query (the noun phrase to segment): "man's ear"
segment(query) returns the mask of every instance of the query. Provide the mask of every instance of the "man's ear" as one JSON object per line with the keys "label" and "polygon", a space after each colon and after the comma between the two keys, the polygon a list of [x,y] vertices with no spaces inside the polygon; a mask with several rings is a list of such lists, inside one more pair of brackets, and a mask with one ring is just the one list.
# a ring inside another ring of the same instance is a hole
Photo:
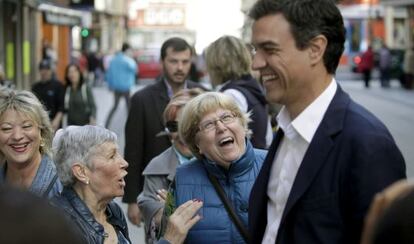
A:
{"label": "man's ear", "polygon": [[87,171],[86,166],[85,166],[82,164],[78,163],[74,163],[72,166],[72,172],[74,176],[77,180],[86,184],[89,184],[89,178],[86,171]]}
{"label": "man's ear", "polygon": [[323,56],[326,50],[326,49],[328,42],[327,38],[323,35],[317,35],[317,36],[313,38],[310,42],[309,51],[309,55],[311,64],[314,65],[322,61],[323,63]]}

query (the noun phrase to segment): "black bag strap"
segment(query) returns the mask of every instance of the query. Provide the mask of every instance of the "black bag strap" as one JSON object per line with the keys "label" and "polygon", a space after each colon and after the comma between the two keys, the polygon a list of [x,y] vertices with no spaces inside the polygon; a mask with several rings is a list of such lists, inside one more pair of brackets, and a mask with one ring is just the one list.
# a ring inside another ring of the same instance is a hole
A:
{"label": "black bag strap", "polygon": [[209,178],[219,196],[223,203],[233,222],[236,226],[243,238],[246,243],[249,243],[250,237],[248,230],[247,230],[237,214],[236,213],[232,205],[229,201],[223,189],[217,179],[217,178],[208,172],[207,173]]}
{"label": "black bag strap", "polygon": [[56,181],[58,177],[58,176],[59,175],[55,174],[52,180],[48,186],[48,187],[44,193],[43,192],[43,197],[47,197],[52,188]]}

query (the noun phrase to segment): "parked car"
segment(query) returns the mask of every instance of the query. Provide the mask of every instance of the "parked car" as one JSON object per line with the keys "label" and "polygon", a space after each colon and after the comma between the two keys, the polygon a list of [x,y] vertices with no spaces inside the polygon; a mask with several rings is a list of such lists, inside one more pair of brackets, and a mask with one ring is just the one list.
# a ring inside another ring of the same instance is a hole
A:
{"label": "parked car", "polygon": [[[391,55],[391,78],[394,79],[402,80],[404,76],[403,67],[404,54],[404,50],[398,49],[390,49]],[[361,59],[362,53],[358,54],[357,54],[351,58],[351,68],[352,72],[358,73],[360,69],[358,67],[361,63]],[[379,56],[378,52],[374,52],[374,59],[375,65],[377,68],[379,61]]]}
{"label": "parked car", "polygon": [[135,52],[135,58],[137,62],[138,66],[138,79],[154,79],[161,75],[162,69],[160,62],[160,50],[156,49],[140,49]]}

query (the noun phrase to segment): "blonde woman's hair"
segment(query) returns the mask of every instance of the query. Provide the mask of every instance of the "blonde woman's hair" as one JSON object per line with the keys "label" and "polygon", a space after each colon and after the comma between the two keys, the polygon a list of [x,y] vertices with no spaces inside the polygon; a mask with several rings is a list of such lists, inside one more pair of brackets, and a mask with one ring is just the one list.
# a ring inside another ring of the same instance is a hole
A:
{"label": "blonde woman's hair", "polygon": [[[51,124],[48,114],[45,109],[45,108],[35,95],[29,91],[23,91],[8,89],[0,89],[0,119],[7,110],[13,110],[22,114],[28,117],[32,120],[39,126],[41,137],[41,142],[39,150],[41,154],[46,154],[51,156],[51,148],[53,136],[54,133]],[[0,158],[3,157],[2,152],[0,152]]]}
{"label": "blonde woman's hair", "polygon": [[240,79],[242,75],[246,75],[251,73],[251,67],[252,61],[250,53],[245,44],[242,40],[232,36],[223,36],[218,39],[209,45],[206,51],[206,64],[208,73],[209,73],[212,84],[215,86],[219,85],[229,80],[235,80]]}

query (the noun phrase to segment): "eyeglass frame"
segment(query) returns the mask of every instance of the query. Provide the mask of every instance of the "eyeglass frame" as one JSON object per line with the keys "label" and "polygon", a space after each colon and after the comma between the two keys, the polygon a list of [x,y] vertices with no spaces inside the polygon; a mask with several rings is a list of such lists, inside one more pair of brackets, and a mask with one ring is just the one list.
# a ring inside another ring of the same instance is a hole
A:
{"label": "eyeglass frame", "polygon": [[[204,126],[200,123],[198,126],[198,132],[209,132],[217,129],[217,122],[219,121],[223,124],[225,125],[233,123],[239,116],[238,116],[233,113],[229,112],[230,113],[223,113],[219,118],[212,120],[208,120],[203,123],[204,124],[208,123],[212,123],[213,126],[209,129]],[[225,116],[229,116],[230,120],[228,121],[223,121],[224,117],[227,117]]]}

